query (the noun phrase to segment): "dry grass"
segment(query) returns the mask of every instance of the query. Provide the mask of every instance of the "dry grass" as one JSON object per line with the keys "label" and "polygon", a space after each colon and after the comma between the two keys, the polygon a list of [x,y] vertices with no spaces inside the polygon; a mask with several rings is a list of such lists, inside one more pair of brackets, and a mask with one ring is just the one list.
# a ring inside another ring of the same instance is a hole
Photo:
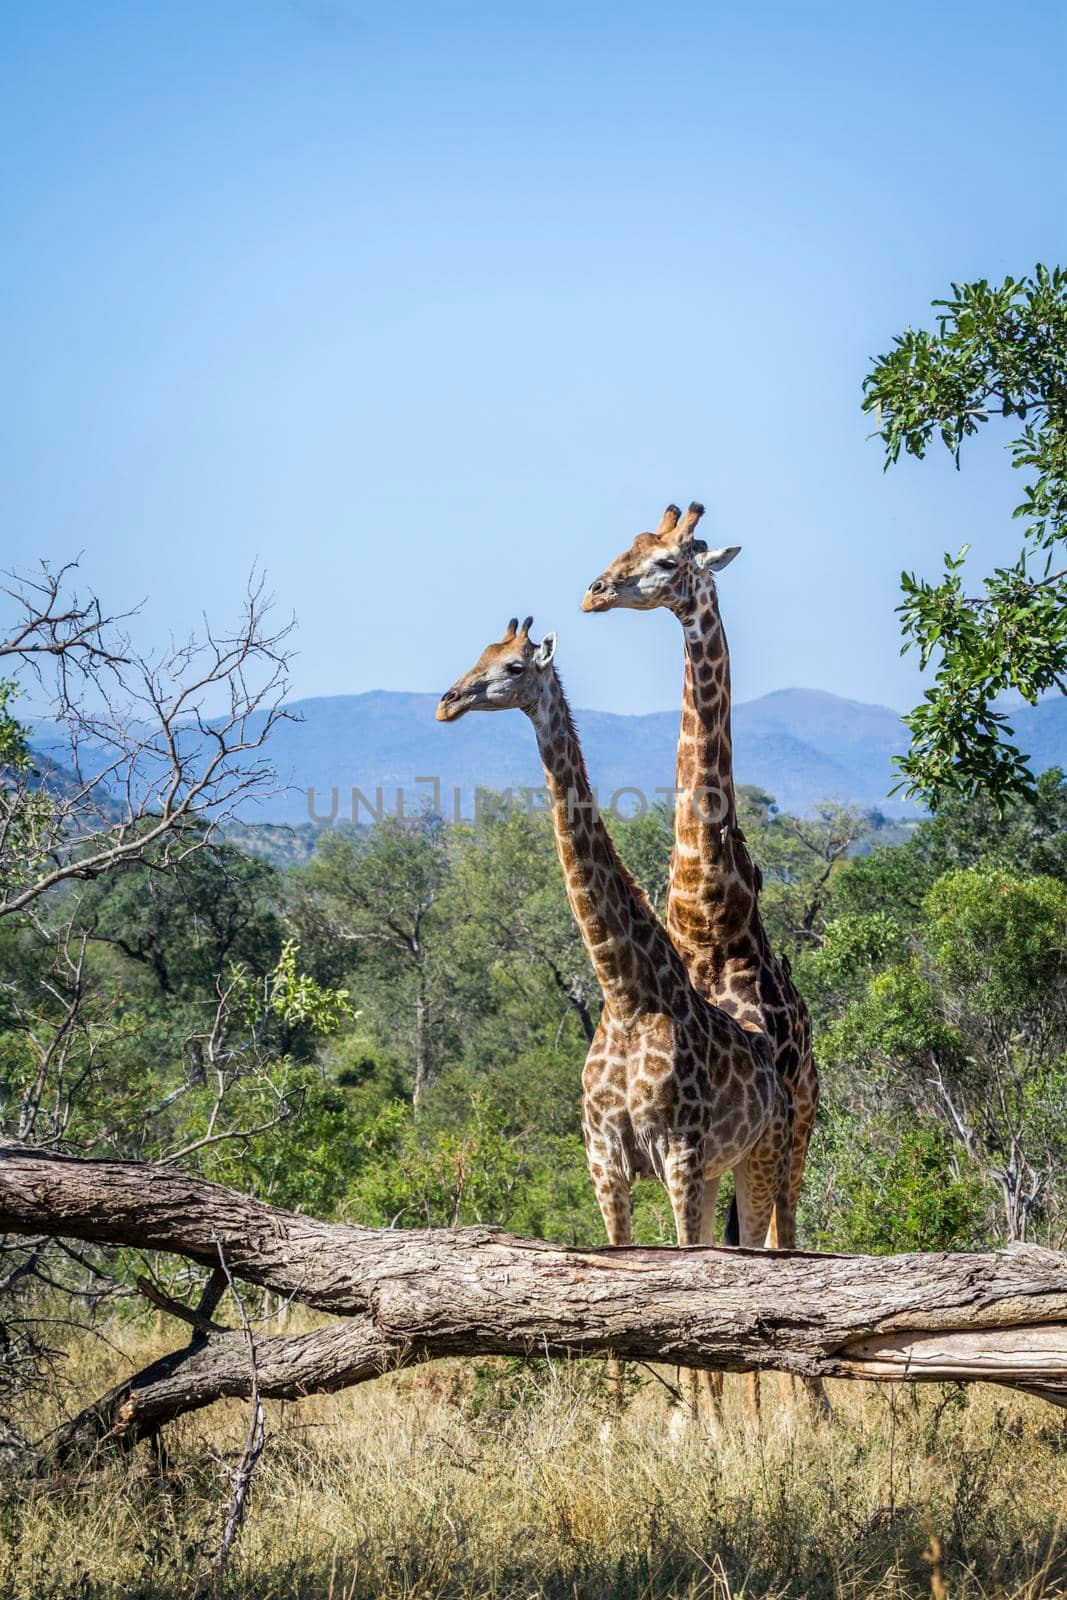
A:
{"label": "dry grass", "polygon": [[[254,1482],[250,1515],[218,1595],[260,1600],[541,1600],[607,1600],[611,1597],[887,1597],[946,1593],[928,1558],[932,1536],[941,1542],[949,1597],[1067,1596],[1067,1445],[1059,1415],[1035,1402],[990,1390],[887,1391],[859,1385],[835,1387],[836,1421],[828,1428],[784,1419],[773,1380],[766,1385],[765,1428],[755,1437],[737,1419],[719,1446],[694,1433],[672,1442],[669,1399],[660,1385],[646,1381],[620,1421],[611,1422],[596,1366],[513,1368],[501,1364],[427,1369],[336,1396],[270,1409],[270,1442]],[[220,1526],[227,1490],[218,1454],[238,1449],[248,1418],[235,1404],[187,1419],[173,1428],[164,1474],[146,1452],[74,1482],[9,1486],[0,1518],[0,1593],[6,1600],[173,1599],[190,1596]],[[100,1391],[120,1367],[117,1357],[97,1347],[76,1352],[78,1388],[86,1395]]]}

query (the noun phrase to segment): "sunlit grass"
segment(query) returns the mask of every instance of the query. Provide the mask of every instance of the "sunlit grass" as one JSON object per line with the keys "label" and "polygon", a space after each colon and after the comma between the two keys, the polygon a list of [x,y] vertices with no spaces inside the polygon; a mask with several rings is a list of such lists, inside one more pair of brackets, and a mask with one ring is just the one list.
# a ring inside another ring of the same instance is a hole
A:
{"label": "sunlit grass", "polygon": [[[249,1516],[218,1594],[249,1599],[516,1600],[607,1600],[611,1597],[896,1597],[931,1594],[930,1537],[943,1542],[949,1596],[1067,1596],[1067,1546],[1060,1521],[1067,1503],[1067,1444],[1060,1415],[1035,1401],[990,1389],[891,1390],[859,1385],[833,1385],[836,1416],[829,1428],[781,1409],[774,1380],[765,1383],[764,1428],[756,1435],[742,1422],[738,1380],[729,1385],[729,1430],[721,1443],[671,1426],[671,1399],[647,1374],[621,1418],[614,1418],[597,1365],[439,1364],[335,1396],[269,1407],[270,1441],[255,1479]],[[247,1408],[227,1403],[172,1426],[163,1468],[150,1452],[56,1482],[8,1485],[0,1530],[0,1594],[13,1600],[191,1596],[218,1534],[228,1491],[224,1465],[241,1449]],[[116,1351],[83,1344],[74,1354],[74,1383],[84,1399],[103,1390],[122,1368]],[[155,1351],[127,1336],[127,1353],[140,1363]]]}

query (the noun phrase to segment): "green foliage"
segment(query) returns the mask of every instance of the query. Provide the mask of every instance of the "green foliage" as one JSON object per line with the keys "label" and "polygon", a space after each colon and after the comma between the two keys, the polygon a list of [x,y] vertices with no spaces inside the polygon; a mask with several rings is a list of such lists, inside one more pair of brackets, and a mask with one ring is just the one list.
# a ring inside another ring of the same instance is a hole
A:
{"label": "green foliage", "polygon": [[935,815],[925,820],[914,833],[914,851],[924,862],[931,878],[958,866],[969,867],[985,862],[999,864],[1016,873],[1056,877],[1067,882],[1067,780],[1061,770],[1053,767],[1039,776],[1032,798],[1006,797],[1000,806],[983,796],[967,802],[957,797],[948,798]]}
{"label": "green foliage", "polygon": [[923,820],[901,844],[876,848],[848,859],[832,880],[824,908],[825,920],[819,930],[827,942],[834,919],[856,916],[890,916],[903,937],[923,922],[927,894],[941,875],[959,868],[996,865],[1021,876],[1045,876],[1067,881],[1067,782],[1059,769],[1050,769],[1039,778],[1033,801],[1010,797],[1001,810],[986,796],[968,800],[957,796],[948,799],[935,815]]}
{"label": "green foliage", "polygon": [[804,968],[809,1002],[838,1003],[858,999],[863,985],[900,949],[902,937],[901,924],[892,912],[880,909],[869,912],[844,912],[828,924],[820,946]]}
{"label": "green foliage", "polygon": [[761,915],[773,945],[796,962],[805,960],[819,939],[835,881],[851,854],[872,831],[873,822],[854,808],[831,802],[821,803],[810,817],[800,818],[780,813],[768,797],[749,791],[738,810],[749,851],[763,875]]}
{"label": "green foliage", "polygon": [[871,977],[861,998],[848,1007],[843,1016],[825,1030],[821,1040],[821,1053],[829,1063],[851,1064],[886,1083],[901,1069],[920,1075],[931,1061],[962,1056],[962,1044],[955,1030],[945,1020],[936,990],[923,974],[917,958],[890,967]]}
{"label": "green foliage", "polygon": [[453,927],[451,969],[471,1053],[494,1072],[516,1056],[535,1051],[552,1038],[573,1058],[574,1050],[593,1036],[601,998],[582,940],[570,912],[549,819],[515,810],[509,816],[489,809],[477,825],[456,830],[448,901]]}
{"label": "green foliage", "polygon": [[199,847],[186,853],[179,870],[162,870],[161,852],[153,852],[147,865],[133,864],[118,869],[84,888],[79,898],[77,922],[101,951],[111,950],[140,969],[149,989],[162,1000],[186,1000],[214,989],[217,979],[231,965],[241,965],[251,974],[265,976],[281,954],[284,936],[279,909],[282,881],[266,862],[246,855],[233,845],[206,836]]}
{"label": "green foliage", "polygon": [[1011,743],[1010,717],[994,702],[1012,690],[1031,703],[1050,688],[1064,689],[1067,670],[1067,570],[1061,561],[1067,533],[1067,270],[1038,266],[1032,276],[993,286],[985,280],[953,286],[951,298],[933,302],[940,312],[935,333],[907,329],[865,378],[863,408],[875,416],[889,467],[904,452],[921,459],[935,437],[959,460],[962,443],[995,415],[1024,424],[1010,445],[1013,467],[1032,473],[1015,514],[1025,525],[1020,555],[983,579],[977,596],[964,584],[967,545],[956,555],[945,554],[943,578],[936,584],[903,572],[901,616],[905,648],[917,648],[923,669],[936,657],[934,684],[908,718],[912,747],[900,763],[905,790],[937,806],[954,794],[970,796],[984,790],[997,799],[1034,792],[1026,755]]}
{"label": "green foliage", "polygon": [[994,862],[944,872],[926,892],[920,913],[897,938],[885,938],[879,913],[849,914],[830,924],[819,960],[838,989],[839,1013],[820,1033],[820,1057],[831,1069],[831,1081],[858,1099],[876,1093],[941,1126],[958,1151],[1000,1193],[1006,1236],[1019,1239],[1039,1221],[1053,1233],[1067,1199],[1063,1184],[1067,1145],[1062,1109],[1067,1100],[1067,885],[1058,879],[1014,873]]}
{"label": "green foliage", "polygon": [[318,1216],[336,1216],[343,1208],[351,1188],[354,1170],[362,1157],[367,1122],[347,1092],[310,1066],[290,1068],[286,1090],[297,1107],[294,1117],[269,1135],[250,1142],[235,1154],[233,1181],[273,1203]]}
{"label": "green foliage", "polygon": [[449,839],[441,820],[429,817],[414,822],[390,818],[365,834],[324,832],[312,863],[295,876],[294,925],[316,975],[334,983],[345,975],[358,984],[362,1008],[394,1050],[412,1064],[412,1098],[421,1098],[435,1078],[458,1025],[447,945],[449,913],[444,894],[450,877]]}
{"label": "green foliage", "polygon": [[25,774],[31,766],[26,730],[11,713],[10,707],[21,691],[17,681],[0,678],[0,773]]}
{"label": "green foliage", "polygon": [[[603,1239],[580,1136],[580,1074],[600,996],[567,904],[550,826],[543,816],[485,806],[476,823],[449,829],[431,819],[323,834],[310,864],[278,871],[227,842],[205,840],[178,864],[140,863],[46,902],[47,918],[0,924],[0,1120],[4,1132],[66,1140],[88,1151],[186,1163],[292,1208],[397,1226],[485,1222],[578,1245]],[[751,850],[765,873],[764,913],[812,1005],[826,1110],[815,1142],[804,1213],[805,1242],[850,1249],[931,1248],[1061,1226],[1067,1045],[1067,873],[1063,872],[1067,785],[1058,772],[1042,778],[1034,804],[955,800],[890,846],[880,822],[829,805],[805,820],[779,815],[769,795],[743,790],[740,811]],[[672,834],[663,811],[612,825],[621,853],[655,898],[664,895]],[[674,1220],[661,1187],[641,1182],[634,1190],[634,1238],[670,1244]]]}
{"label": "green foliage", "polygon": [[261,985],[252,982],[246,970],[238,969],[234,976],[235,993],[242,1006],[246,1023],[255,1029],[271,1018],[289,1027],[305,1026],[318,1036],[328,1036],[354,1015],[346,989],[328,989],[308,974],[297,969],[298,947],[295,940],[289,939],[284,944],[276,965]]}
{"label": "green foliage", "polygon": [[627,819],[615,821],[612,826],[613,839],[622,859],[630,871],[645,888],[658,915],[665,915],[670,861],[673,845],[673,823],[671,812],[660,802],[643,813]]}
{"label": "green foliage", "polygon": [[1062,1003],[1067,971],[1067,885],[1050,878],[1022,878],[998,867],[977,867],[944,874],[930,890],[925,905],[927,920],[924,942],[935,970],[949,994],[964,1002],[973,1013],[999,1021],[1012,1030],[1025,1027],[1036,1011]]}
{"label": "green foliage", "polygon": [[523,1158],[514,1139],[507,1135],[501,1111],[480,1097],[472,1099],[467,1124],[461,1129],[438,1129],[430,1138],[422,1137],[410,1107],[401,1101],[386,1106],[361,1135],[368,1159],[350,1187],[345,1202],[345,1214],[355,1221],[382,1226],[455,1226],[467,1223],[510,1222],[518,1183],[523,1174]]}
{"label": "green foliage", "polygon": [[43,859],[42,844],[52,813],[52,808],[47,792],[38,782],[31,758],[26,727],[13,715],[11,707],[23,691],[16,680],[0,678],[0,891],[7,892],[22,875],[38,866]]}
{"label": "green foliage", "polygon": [[980,1181],[973,1172],[955,1173],[955,1155],[946,1132],[937,1126],[908,1128],[894,1122],[876,1121],[857,1139],[854,1119],[838,1113],[827,1118],[813,1142],[803,1209],[808,1236],[815,1247],[874,1254],[972,1248],[982,1235],[985,1207]]}

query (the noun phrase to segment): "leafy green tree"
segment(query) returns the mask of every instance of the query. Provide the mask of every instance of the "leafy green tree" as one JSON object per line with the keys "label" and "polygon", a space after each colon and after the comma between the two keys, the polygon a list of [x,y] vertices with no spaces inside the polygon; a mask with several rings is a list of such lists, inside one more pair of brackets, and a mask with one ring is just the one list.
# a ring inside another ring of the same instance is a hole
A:
{"label": "leafy green tree", "polygon": [[[1053,768],[1039,776],[1033,798],[1007,797],[1001,809],[986,795],[948,797],[936,813],[920,822],[900,845],[880,846],[849,859],[832,881],[825,909],[828,922],[867,914],[891,919],[901,935],[921,923],[926,895],[943,873],[959,868],[994,865],[1023,876],[1045,876],[1067,881],[1067,781],[1059,768]],[[825,970],[807,979],[820,987],[827,974]]]}
{"label": "leafy green tree", "polygon": [[213,992],[218,975],[235,962],[263,974],[279,959],[284,938],[278,907],[282,896],[276,873],[265,861],[249,856],[222,839],[206,838],[201,846],[168,871],[159,871],[155,860],[119,868],[84,891],[79,902],[78,928],[87,931],[94,942],[107,946],[151,972],[160,995],[168,999]]}
{"label": "leafy green tree", "polygon": [[[179,1025],[139,1004],[115,979],[113,968],[94,969],[87,959],[87,938],[18,942],[20,959],[5,966],[5,1004],[0,1035],[0,1132],[42,1143],[65,1143],[81,1150],[120,1158],[205,1163],[215,1168],[224,1155],[230,1175],[253,1140],[290,1120],[301,1108],[308,1079],[290,1042],[314,1040],[334,1032],[350,1014],[346,993],[321,986],[300,968],[295,943],[287,941],[273,966],[262,975],[236,964],[217,977],[211,993],[179,1007]],[[0,958],[12,952],[6,938],[0,942]]]}
{"label": "leafy green tree", "polygon": [[966,1164],[961,1165],[946,1131],[936,1124],[908,1128],[900,1119],[884,1115],[863,1119],[861,1133],[856,1115],[836,1109],[821,1121],[811,1148],[802,1203],[802,1225],[814,1248],[870,1254],[973,1248],[982,1233],[985,1198],[978,1175]]}
{"label": "leafy green tree", "polygon": [[478,1012],[487,982],[496,986],[497,1000],[508,1006],[518,997],[536,1020],[524,1039],[515,1039],[512,1047],[520,1049],[543,1034],[545,1018],[555,1034],[570,1016],[586,1043],[592,1040],[600,1008],[600,991],[569,907],[549,819],[514,809],[510,815],[488,812],[478,825],[457,830],[454,851],[454,872],[448,893],[457,937],[457,970],[468,975],[470,990],[463,998],[466,1015]]}
{"label": "leafy green tree", "polygon": [[427,1137],[405,1103],[393,1102],[363,1132],[364,1143],[372,1157],[352,1184],[346,1202],[346,1213],[358,1221],[383,1226],[455,1226],[468,1223],[507,1223],[512,1217],[516,1196],[527,1164],[515,1141],[506,1133],[500,1112],[475,1095],[464,1127],[457,1130],[437,1129]]}
{"label": "leafy green tree", "polygon": [[819,948],[805,965],[805,995],[817,1023],[860,998],[871,978],[899,955],[907,930],[893,910],[883,910],[880,905],[877,909],[842,913],[828,923]]}
{"label": "leafy green tree", "polygon": [[48,835],[52,807],[31,759],[27,728],[14,716],[12,708],[22,691],[17,680],[0,678],[0,898],[7,898],[36,871],[44,870],[44,846]]}
{"label": "leafy green tree", "polygon": [[866,854],[852,857],[833,880],[825,906],[827,936],[834,922],[841,917],[873,915],[889,916],[900,930],[912,927],[921,919],[925,895],[940,874],[937,866],[930,861],[919,840],[914,837],[899,845],[878,847]]}
{"label": "leafy green tree", "polygon": [[459,1025],[454,1003],[445,894],[452,870],[448,834],[440,819],[429,817],[414,821],[387,819],[363,836],[325,831],[311,863],[296,878],[293,917],[302,945],[326,961],[331,979],[346,971],[358,982],[362,1006],[383,1039],[391,1043],[410,1065],[412,1102],[419,1105],[454,1045]]}
{"label": "leafy green tree", "polygon": [[289,1065],[282,1088],[296,1114],[263,1135],[234,1148],[225,1159],[231,1167],[229,1181],[277,1205],[327,1218],[337,1215],[365,1159],[365,1121],[351,1094],[313,1065]]}
{"label": "leafy green tree", "polygon": [[837,1072],[836,1082],[862,1103],[874,1093],[941,1127],[971,1165],[999,1192],[1005,1233],[1009,1239],[1023,1239],[1038,1218],[1051,1224],[1059,1212],[1067,1139],[1061,1110],[1067,1098],[1067,886],[1055,879],[1018,876],[994,865],[953,871],[940,877],[925,896],[922,919],[900,946],[888,938],[879,949],[870,939],[872,913],[866,914],[863,939],[856,938],[856,924],[831,925],[820,961],[840,960],[840,982],[846,987],[849,954],[859,967],[858,995],[819,1037],[820,1056]]}
{"label": "leafy green tree", "polygon": [[932,302],[939,311],[935,333],[907,329],[864,379],[864,410],[874,415],[889,467],[904,452],[920,459],[938,438],[960,463],[961,445],[995,415],[1023,425],[1010,444],[1013,467],[1031,474],[1015,514],[1024,524],[1020,554],[982,580],[976,594],[963,576],[968,546],[944,557],[944,573],[937,583],[903,573],[902,628],[906,647],[917,648],[923,669],[936,660],[933,686],[906,719],[913,739],[900,764],[905,790],[937,807],[949,796],[986,791],[995,798],[1033,792],[1034,780],[1025,755],[1011,741],[1009,714],[996,707],[998,697],[1014,691],[1032,704],[1048,689],[1064,690],[1067,677],[1067,566],[1063,559],[1067,530],[1067,270],[1038,266],[1033,275],[994,286],[985,280],[953,286],[950,298]]}
{"label": "leafy green tree", "polygon": [[645,890],[656,912],[662,919],[665,915],[671,853],[673,849],[673,821],[671,813],[664,804],[656,804],[647,811],[629,818],[617,820],[611,826],[613,838],[623,862]]}
{"label": "leafy green tree", "polygon": [[870,825],[859,809],[827,801],[817,806],[811,816],[800,818],[780,813],[767,796],[754,796],[738,812],[751,855],[761,871],[763,882],[760,911],[773,946],[794,960],[805,957],[818,943],[834,881]]}
{"label": "leafy green tree", "polygon": [[999,804],[984,794],[969,798],[949,796],[935,815],[923,821],[914,834],[913,847],[935,876],[954,868],[995,863],[1018,874],[1048,876],[1067,881],[1067,781],[1060,768],[1051,768],[1038,777],[1031,797],[1004,796]]}
{"label": "leafy green tree", "polygon": [[2,679],[0,683],[0,772],[23,772],[30,766],[29,752],[26,731],[13,715],[10,708],[19,691],[19,686],[15,680]]}

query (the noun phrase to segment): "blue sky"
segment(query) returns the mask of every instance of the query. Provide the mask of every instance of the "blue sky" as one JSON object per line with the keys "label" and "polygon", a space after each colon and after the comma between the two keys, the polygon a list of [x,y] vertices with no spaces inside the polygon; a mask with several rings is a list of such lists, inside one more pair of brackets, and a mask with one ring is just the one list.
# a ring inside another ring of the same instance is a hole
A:
{"label": "blue sky", "polygon": [[1066,10],[1058,3],[830,4],[428,4],[363,0],[8,1],[0,21],[0,314],[4,352],[0,427],[10,562],[76,554],[113,606],[147,597],[146,638],[232,614],[253,560],[298,624],[297,694],[444,688],[516,611],[560,632],[559,659],[575,703],[629,712],[677,703],[680,642],[669,616],[580,616],[584,585],[669,500],[705,499],[709,537],[745,547],[720,583],[739,699],[798,684],[905,707],[918,693],[915,667],[899,658],[894,606],[901,567],[935,571],[941,550],[971,540],[979,564],[1014,548],[1008,516],[1021,487],[992,431],[954,472],[946,457],[884,474],[858,403],[866,362],[955,279],[999,276],[1067,256]]}

